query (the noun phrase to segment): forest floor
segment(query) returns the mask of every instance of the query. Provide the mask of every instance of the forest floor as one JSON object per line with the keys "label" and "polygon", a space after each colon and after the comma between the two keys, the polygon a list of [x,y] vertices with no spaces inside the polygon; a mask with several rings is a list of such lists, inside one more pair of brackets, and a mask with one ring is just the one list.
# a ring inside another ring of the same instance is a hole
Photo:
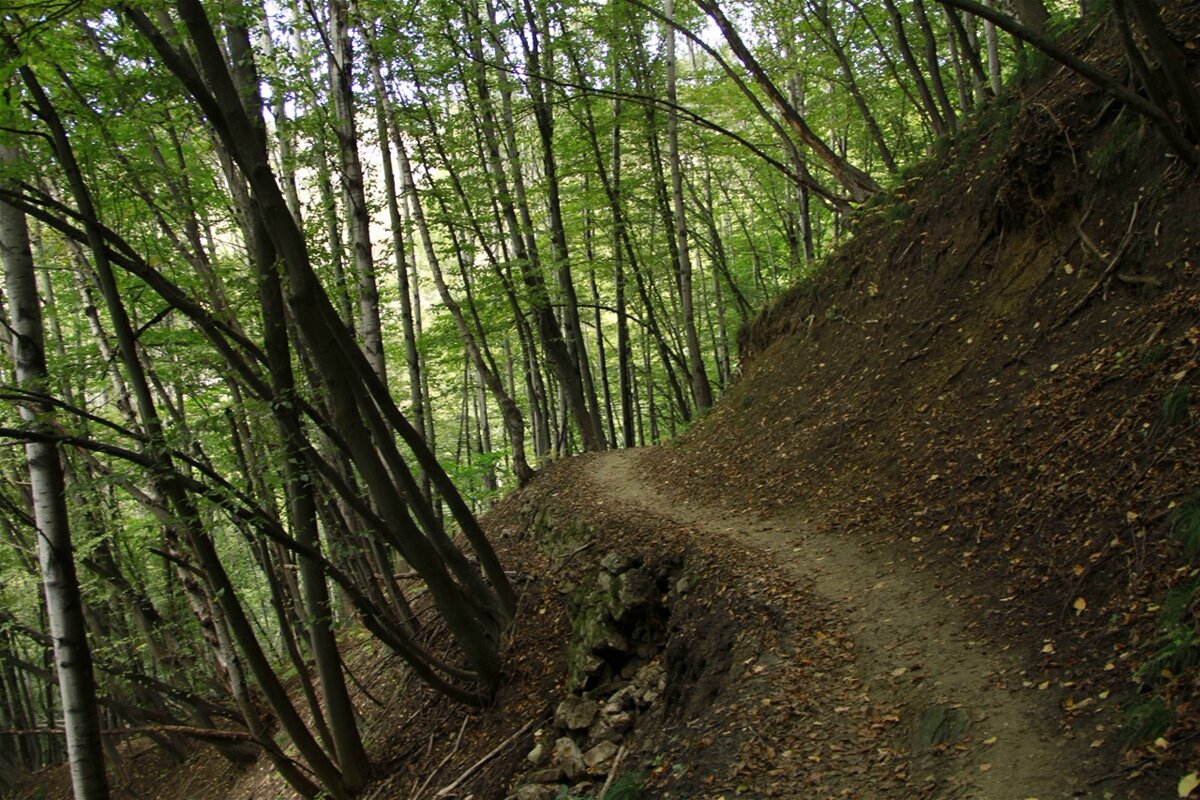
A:
{"label": "forest floor", "polygon": [[[366,798],[502,798],[530,765],[525,758],[570,690],[565,676],[581,577],[613,552],[667,565],[666,629],[652,657],[666,664],[666,699],[637,723],[622,770],[642,774],[649,798],[859,798],[1017,800],[1074,797],[1154,800],[1174,796],[1180,779],[1200,767],[1200,566],[1176,540],[1180,513],[1200,506],[1200,187],[1145,123],[1066,70],[1051,68],[1002,96],[913,175],[858,215],[855,234],[814,278],[793,288],[741,329],[741,375],[711,412],[658,448],[561,459],[484,520],[523,593],[502,696],[484,713],[468,712],[405,682],[398,664],[361,647],[349,661],[365,690],[360,705],[381,778]],[[239,776],[203,753],[183,768],[132,766],[123,797],[249,800],[284,795],[259,769]],[[585,529],[591,538],[548,549],[536,530],[547,515]],[[1200,40],[1198,3],[1180,3],[1176,28],[1190,41]],[[1118,48],[1092,53],[1114,75],[1125,68]],[[60,774],[41,787],[50,800],[70,796]]]}

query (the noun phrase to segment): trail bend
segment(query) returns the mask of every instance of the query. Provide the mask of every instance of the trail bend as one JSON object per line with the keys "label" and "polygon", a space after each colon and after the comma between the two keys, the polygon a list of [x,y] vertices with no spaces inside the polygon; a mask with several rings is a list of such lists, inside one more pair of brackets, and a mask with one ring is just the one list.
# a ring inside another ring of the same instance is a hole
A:
{"label": "trail bend", "polygon": [[[1030,667],[1036,656],[1017,647],[985,641],[972,617],[956,604],[939,579],[879,549],[864,547],[868,531],[860,539],[816,534],[804,513],[785,513],[765,518],[674,494],[641,464],[645,451],[623,449],[596,458],[589,478],[602,496],[692,528],[703,536],[735,540],[742,546],[766,552],[780,569],[809,584],[816,596],[833,607],[853,637],[855,658],[847,667],[874,700],[897,707],[911,753],[910,796],[988,800],[1017,800],[1116,796],[1100,786],[1106,771],[1091,746],[1089,732],[1066,729],[1060,722],[1063,692],[1040,683]],[[952,740],[932,749],[915,741],[917,728],[934,729],[941,719]],[[831,683],[849,679],[845,674],[824,677]],[[796,725],[812,724],[812,720],[796,719]]]}

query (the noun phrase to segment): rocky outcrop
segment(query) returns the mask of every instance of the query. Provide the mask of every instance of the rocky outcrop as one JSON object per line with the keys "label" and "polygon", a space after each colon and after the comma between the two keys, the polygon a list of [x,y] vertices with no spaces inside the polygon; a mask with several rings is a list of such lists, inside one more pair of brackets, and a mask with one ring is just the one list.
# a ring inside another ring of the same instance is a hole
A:
{"label": "rocky outcrop", "polygon": [[604,691],[595,690],[572,692],[557,705],[553,725],[535,732],[535,744],[527,756],[527,762],[534,768],[518,779],[509,793],[510,800],[539,800],[564,796],[563,790],[568,788],[570,797],[590,797],[605,783],[610,772],[617,768],[622,752],[632,744],[638,720],[656,711],[663,697],[667,679],[661,654],[633,669],[628,679],[615,681]]}

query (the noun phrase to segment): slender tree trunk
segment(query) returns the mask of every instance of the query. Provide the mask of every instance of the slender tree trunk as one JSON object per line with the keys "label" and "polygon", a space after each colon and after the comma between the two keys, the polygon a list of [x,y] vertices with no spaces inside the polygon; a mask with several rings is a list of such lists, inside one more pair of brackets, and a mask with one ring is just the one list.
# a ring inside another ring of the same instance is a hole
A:
{"label": "slender tree trunk", "polygon": [[341,224],[338,214],[337,201],[332,185],[332,180],[328,164],[329,158],[323,137],[317,135],[314,142],[317,164],[316,168],[320,202],[326,231],[329,262],[333,280],[333,288],[332,297],[341,320],[348,325],[353,324],[354,316],[350,289],[345,272],[344,257],[345,249],[342,237]]}
{"label": "slender tree trunk", "polygon": [[[625,447],[632,447],[635,443],[635,412],[632,380],[633,376],[632,353],[626,304],[626,283],[623,247],[627,241],[624,216],[621,210],[621,179],[622,157],[621,124],[621,102],[619,97],[613,99],[613,122],[611,151],[612,165],[612,176],[610,194],[610,204],[613,220],[613,248],[617,339],[618,387],[621,409],[622,442]],[[614,55],[613,60],[613,73],[614,85],[619,87],[621,82],[619,63]]]}
{"label": "slender tree trunk", "polygon": [[476,370],[500,406],[509,438],[513,448],[514,472],[521,486],[533,478],[534,472],[528,463],[524,446],[525,423],[519,408],[505,390],[501,378],[488,364],[459,304],[451,294],[445,280],[415,184],[410,160],[403,142],[398,140],[395,145],[401,173],[402,193],[408,200],[411,214],[437,289],[444,305],[451,315],[468,355]]}
{"label": "slender tree trunk", "polygon": [[[810,264],[816,259],[811,213],[811,190],[805,185],[798,185],[796,189],[797,217],[800,229],[800,238],[803,244],[804,259],[806,264]],[[793,75],[789,80],[789,92],[791,101],[801,114],[805,114],[805,99],[799,75]],[[795,158],[800,158],[798,153]]]}
{"label": "slender tree trunk", "polygon": [[[888,171],[894,173],[897,168],[894,157],[876,120],[862,93],[849,58],[829,15],[827,3],[814,3],[808,5],[825,30],[827,43],[839,64],[847,90],[850,94]],[[792,104],[796,106],[793,99]]]}
{"label": "slender tree trunk", "polygon": [[960,55],[958,41],[950,18],[956,14],[951,8],[943,7],[944,15],[947,21],[947,39],[948,51],[954,72],[960,110],[964,115],[970,112],[972,105],[972,98],[968,83],[964,61],[965,57]]}
{"label": "slender tree trunk", "polygon": [[785,96],[771,80],[745,44],[731,22],[725,15],[715,0],[695,0],[696,4],[716,23],[735,54],[776,108],[800,141],[814,153],[828,168],[840,185],[857,201],[863,201],[880,190],[879,186],[869,175],[849,163],[813,132],[802,115],[790,104]]}
{"label": "slender tree trunk", "polygon": [[[677,278],[681,301],[682,322],[684,327],[692,394],[698,412],[703,413],[712,405],[713,398],[700,346],[693,303],[694,299],[692,268],[689,244],[689,233],[684,202],[682,166],[679,151],[676,79],[675,31],[673,27],[666,30],[667,46],[666,66],[668,110],[667,132],[669,168],[671,177],[674,232],[678,252]],[[667,17],[673,20],[673,0],[665,0],[664,11]]]}
{"label": "slender tree trunk", "polygon": [[[995,25],[990,19],[985,19],[984,26],[988,63],[988,73],[992,94],[999,94],[1002,88],[1001,67],[998,38]],[[983,5],[988,8],[992,8],[995,4],[995,0],[982,0]]]}
{"label": "slender tree trunk", "polygon": [[[34,515],[38,530],[38,553],[60,694],[62,699],[71,778],[76,800],[107,800],[109,794],[96,700],[96,689],[68,521],[65,486],[58,448],[53,444],[30,441],[25,447],[29,468]],[[17,383],[29,392],[40,393],[48,390],[40,300],[36,289],[36,276],[24,213],[0,200],[0,259],[5,269]],[[51,405],[33,402],[20,408],[23,421],[36,428],[52,428]],[[0,165],[11,165],[20,159],[18,152],[5,143],[0,143]]]}
{"label": "slender tree trunk", "polygon": [[554,56],[542,37],[549,35],[547,31],[539,31],[537,19],[529,0],[523,0],[528,38],[520,36],[524,47],[527,69],[531,77],[528,83],[541,150],[543,175],[547,193],[551,240],[551,259],[555,267],[563,300],[563,327],[568,348],[578,373],[594,433],[592,442],[584,435],[584,444],[587,449],[604,449],[606,445],[596,389],[580,319],[577,293],[573,278],[562,208],[557,161],[554,148],[554,117],[549,95],[549,82],[553,80]]}
{"label": "slender tree trunk", "polygon": [[[550,301],[532,231],[532,223],[524,193],[524,182],[510,113],[506,113],[504,136],[508,159],[513,171],[511,193],[501,157],[499,127],[491,102],[491,91],[481,65],[475,68],[475,80],[482,122],[481,133],[486,147],[488,166],[498,194],[498,200],[508,232],[512,254],[519,263],[538,331],[545,354],[566,394],[567,404],[587,448],[595,450],[603,449],[603,440],[595,426],[587,403],[578,367],[571,355]],[[470,30],[472,54],[477,66],[484,63],[481,22],[475,10],[470,9],[467,21]],[[505,110],[510,111],[509,91],[502,76],[501,95]],[[503,54],[498,52],[495,57],[503,60]],[[518,208],[522,218],[518,222]]]}
{"label": "slender tree trunk", "polygon": [[884,0],[892,26],[893,32],[903,60],[916,86],[922,105],[931,123],[935,135],[940,136],[947,132],[947,124],[938,108],[925,77],[913,53],[900,12],[893,0]]}
{"label": "slender tree trunk", "polygon": [[348,19],[348,3],[343,0],[329,0],[329,17],[331,26],[332,50],[329,65],[343,184],[344,204],[349,217],[358,290],[357,332],[368,363],[382,382],[386,384],[386,371],[379,303],[379,294],[370,236],[370,212],[367,202],[355,117],[352,77],[353,73],[353,56]]}
{"label": "slender tree trunk", "polygon": [[954,105],[950,100],[944,84],[941,69],[941,63],[937,48],[937,42],[925,8],[923,0],[913,0],[913,7],[918,25],[921,31],[925,47],[925,56],[931,82],[942,111],[944,120],[951,129],[957,129],[958,123]]}

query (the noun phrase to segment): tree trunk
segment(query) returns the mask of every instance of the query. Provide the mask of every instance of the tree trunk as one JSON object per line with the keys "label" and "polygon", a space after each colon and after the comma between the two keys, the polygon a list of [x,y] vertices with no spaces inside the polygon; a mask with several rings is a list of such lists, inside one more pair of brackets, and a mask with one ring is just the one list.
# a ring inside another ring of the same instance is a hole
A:
{"label": "tree trunk", "polygon": [[[809,8],[817,18],[826,32],[826,40],[838,63],[846,84],[846,89],[850,94],[887,169],[891,173],[896,172],[897,166],[894,157],[878,124],[862,93],[845,49],[828,13],[828,7],[825,2],[817,3],[809,3]],[[793,99],[792,104],[797,106]]]}
{"label": "tree trunk", "polygon": [[501,379],[484,358],[475,336],[467,322],[461,307],[451,294],[445,280],[415,184],[410,160],[403,142],[398,139],[396,146],[401,175],[401,191],[408,200],[411,214],[421,240],[427,262],[443,304],[450,313],[472,363],[500,407],[513,450],[514,472],[520,485],[524,485],[535,475],[528,463],[524,446],[525,423],[519,408],[505,390]]}
{"label": "tree trunk", "polygon": [[913,0],[916,19],[924,40],[926,62],[932,84],[946,122],[951,129],[957,129],[958,123],[954,105],[950,100],[942,77],[941,62],[938,52],[936,39],[924,5],[923,0]]}
{"label": "tree trunk", "polygon": [[[469,9],[467,22],[470,32],[472,57],[476,64],[474,72],[482,123],[481,136],[486,147],[488,167],[498,195],[497,199],[506,225],[512,254],[519,264],[540,339],[547,358],[566,394],[568,408],[588,449],[600,450],[604,448],[603,439],[593,423],[577,364],[571,356],[549,298],[533,234],[531,217],[524,196],[524,184],[506,84],[502,83],[501,94],[506,113],[504,137],[508,160],[513,172],[511,193],[501,156],[499,127],[491,101],[491,91],[482,68],[484,61],[481,22],[475,9]],[[503,54],[498,52],[494,57],[503,59]]]}
{"label": "tree trunk", "polygon": [[[676,77],[675,32],[673,26],[666,32],[667,44],[666,70],[668,110],[667,133],[669,166],[671,179],[674,234],[677,246],[677,278],[681,301],[682,322],[684,329],[692,394],[698,413],[703,413],[712,406],[713,398],[700,346],[695,317],[692,266],[689,244],[689,233],[684,202],[682,167],[679,151]],[[665,0],[664,12],[673,22],[673,0]]]}
{"label": "tree trunk", "polygon": [[358,310],[356,325],[363,352],[376,375],[386,384],[386,370],[379,305],[379,295],[370,235],[370,211],[367,203],[354,109],[353,84],[353,56],[348,19],[348,3],[343,0],[329,0],[332,47],[329,64],[331,91],[333,98],[343,186],[344,204],[349,217],[358,290]]}
{"label": "tree trunk", "polygon": [[1022,25],[1040,35],[1045,33],[1049,15],[1043,0],[1012,0],[1012,4]]}
{"label": "tree trunk", "polygon": [[[394,267],[397,276],[401,318],[410,402],[415,425],[429,441],[427,419],[430,410],[426,406],[420,354],[418,350],[413,298],[413,282],[409,278],[406,235],[392,160],[392,141],[402,148],[401,131],[395,121],[395,112],[383,78],[379,57],[375,49],[373,34],[364,22],[359,26],[365,39],[375,99],[375,120],[381,154],[385,199],[393,248]],[[422,471],[420,478],[422,490],[426,497],[431,497],[431,486],[428,475]]]}
{"label": "tree trunk", "polygon": [[[29,441],[25,447],[29,468],[34,515],[38,530],[38,551],[58,683],[62,701],[71,779],[76,800],[107,800],[109,794],[96,700],[96,689],[68,521],[64,480],[57,445]],[[49,383],[45,360],[40,300],[36,289],[36,276],[24,213],[0,200],[0,255],[5,270],[17,384],[34,394],[47,391]],[[30,426],[43,429],[52,428],[50,404],[33,403],[20,407],[21,418]],[[21,156],[8,144],[0,144],[0,164],[15,164]]]}
{"label": "tree trunk", "polygon": [[846,190],[855,201],[862,202],[879,191],[879,185],[866,173],[850,164],[833,150],[811,130],[803,116],[797,111],[769,78],[715,0],[695,0],[696,4],[712,18],[716,23],[733,51],[803,144],[812,150],[819,159],[824,162],[840,185]]}
{"label": "tree trunk", "polygon": [[947,132],[947,122],[943,117],[935,101],[925,77],[914,55],[903,24],[903,19],[893,0],[884,0],[892,26],[894,35],[903,60],[916,86],[923,107],[931,123],[935,135],[940,136]]}
{"label": "tree trunk", "polygon": [[[1002,88],[1001,69],[998,38],[994,21],[985,18],[984,25],[988,64],[988,73],[992,94],[999,94]],[[994,6],[996,0],[982,0],[984,6],[990,8]]]}
{"label": "tree trunk", "polygon": [[543,178],[546,186],[551,238],[551,255],[563,300],[563,327],[569,352],[578,372],[593,431],[592,441],[583,435],[585,448],[590,450],[605,449],[607,443],[603,435],[603,422],[585,340],[583,336],[576,288],[574,284],[562,208],[557,161],[554,149],[554,117],[549,95],[554,65],[553,54],[547,46],[543,48],[543,31],[539,31],[535,14],[529,0],[524,0],[525,22],[529,32],[528,37],[520,36],[525,52],[529,88],[542,156]]}

